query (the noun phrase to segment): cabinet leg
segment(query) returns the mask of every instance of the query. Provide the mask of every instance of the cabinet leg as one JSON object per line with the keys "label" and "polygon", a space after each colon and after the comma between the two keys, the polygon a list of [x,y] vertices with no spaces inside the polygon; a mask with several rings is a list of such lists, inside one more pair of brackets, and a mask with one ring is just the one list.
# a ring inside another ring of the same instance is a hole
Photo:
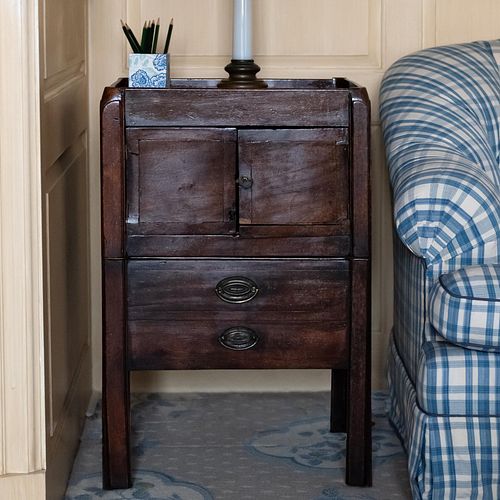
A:
{"label": "cabinet leg", "polygon": [[103,488],[108,489],[125,489],[131,487],[130,447],[129,443],[130,435],[130,398],[129,373],[126,364],[126,339],[124,293],[125,273],[125,261],[117,259],[104,261],[103,270],[103,411],[102,419],[103,425]]}
{"label": "cabinet leg", "polygon": [[346,484],[357,486],[370,486],[372,482],[371,400],[371,396],[370,329],[370,306],[368,294],[370,289],[369,263],[362,260],[354,260],[352,264],[352,299],[350,353],[350,363],[348,381],[349,392],[347,414]]}
{"label": "cabinet leg", "polygon": [[[372,482],[372,454],[371,431],[371,406],[370,396],[366,391],[361,381],[357,381],[355,374],[351,380],[351,390],[348,402],[348,417],[346,461],[346,484],[354,486],[371,486]],[[352,391],[353,386],[360,386]]]}
{"label": "cabinet leg", "polygon": [[348,374],[347,370],[332,370],[331,397],[330,431],[333,433],[340,432],[346,432],[347,428],[347,413],[346,409],[348,380]]}
{"label": "cabinet leg", "polygon": [[124,489],[132,487],[130,462],[129,423],[130,406],[129,397],[129,378],[127,373],[125,382],[126,390],[123,392],[109,388],[103,396],[103,489]]}

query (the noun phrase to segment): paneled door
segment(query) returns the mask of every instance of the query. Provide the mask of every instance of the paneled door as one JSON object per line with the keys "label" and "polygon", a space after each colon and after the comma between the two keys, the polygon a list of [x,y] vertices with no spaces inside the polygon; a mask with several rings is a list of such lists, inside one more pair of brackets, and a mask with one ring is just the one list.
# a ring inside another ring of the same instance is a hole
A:
{"label": "paneled door", "polygon": [[236,130],[228,128],[224,129],[160,129],[152,130],[137,128],[128,132],[128,162],[127,175],[129,179],[129,199],[127,225],[128,233],[137,235],[152,234],[225,234],[234,233],[236,229],[235,208]]}
{"label": "paneled door", "polygon": [[40,0],[41,105],[42,183],[44,245],[45,343],[47,429],[47,498],[61,498],[71,469],[91,391],[90,350],[88,167],[87,0]]}
{"label": "paneled door", "polygon": [[348,219],[349,205],[348,132],[347,128],[319,128],[315,129],[284,129],[278,130],[264,129],[239,131],[239,221],[241,225],[262,226],[259,233],[264,235],[264,227],[271,231],[279,227],[283,234],[325,234],[332,234],[333,230],[330,226],[342,224]]}

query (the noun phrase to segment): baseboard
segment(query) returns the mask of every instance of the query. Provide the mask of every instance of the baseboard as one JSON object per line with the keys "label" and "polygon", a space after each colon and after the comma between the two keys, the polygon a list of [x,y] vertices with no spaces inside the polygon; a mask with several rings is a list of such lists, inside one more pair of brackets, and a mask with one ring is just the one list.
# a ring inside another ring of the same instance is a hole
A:
{"label": "baseboard", "polygon": [[28,474],[8,475],[0,477],[0,498],[7,500],[43,500],[46,498],[45,493],[45,482],[46,480],[45,471],[42,471],[34,473]]}
{"label": "baseboard", "polygon": [[46,500],[59,500],[63,498],[76,454],[79,446],[81,434],[85,420],[86,412],[88,410],[92,395],[91,388],[90,363],[90,351],[88,348],[86,353],[69,391],[63,413],[60,417],[54,436],[47,443],[47,463],[46,486]]}

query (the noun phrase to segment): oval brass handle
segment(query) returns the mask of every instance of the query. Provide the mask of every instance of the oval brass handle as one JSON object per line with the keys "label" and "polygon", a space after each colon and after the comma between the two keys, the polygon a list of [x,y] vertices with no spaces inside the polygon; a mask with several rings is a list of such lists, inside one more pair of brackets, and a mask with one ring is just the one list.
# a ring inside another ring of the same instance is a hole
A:
{"label": "oval brass handle", "polygon": [[219,342],[226,348],[233,350],[238,350],[238,351],[251,349],[256,345],[259,340],[257,333],[252,329],[242,326],[227,328],[219,337]]}
{"label": "oval brass handle", "polygon": [[247,302],[253,299],[258,294],[259,289],[256,283],[252,280],[245,277],[236,276],[232,277],[229,277],[222,280],[217,284],[215,289],[216,293],[220,299],[228,303],[239,304]]}

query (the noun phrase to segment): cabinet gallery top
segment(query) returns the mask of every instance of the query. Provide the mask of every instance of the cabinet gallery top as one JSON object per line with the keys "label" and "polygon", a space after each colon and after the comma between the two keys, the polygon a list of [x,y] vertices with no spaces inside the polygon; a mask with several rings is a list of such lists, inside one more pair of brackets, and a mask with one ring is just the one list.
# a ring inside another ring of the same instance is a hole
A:
{"label": "cabinet gallery top", "polygon": [[228,126],[232,127],[271,126],[300,127],[306,126],[321,127],[347,127],[350,123],[350,105],[355,101],[369,108],[369,100],[365,89],[350,81],[343,78],[326,79],[276,79],[266,80],[269,88],[254,90],[229,90],[217,88],[218,79],[172,79],[172,87],[165,89],[132,89],[127,87],[127,79],[121,79],[112,86],[105,89],[101,104],[101,110],[113,102],[120,102],[123,107],[126,127],[169,126]]}

